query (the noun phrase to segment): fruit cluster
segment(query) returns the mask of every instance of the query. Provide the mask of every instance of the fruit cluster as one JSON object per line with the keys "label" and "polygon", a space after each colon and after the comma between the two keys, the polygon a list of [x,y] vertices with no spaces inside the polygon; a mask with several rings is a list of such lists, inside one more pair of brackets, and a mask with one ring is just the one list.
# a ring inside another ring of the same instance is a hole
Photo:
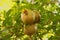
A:
{"label": "fruit cluster", "polygon": [[[21,19],[24,24],[25,24],[24,29],[24,33],[28,35],[33,35],[36,31],[36,25],[34,25],[40,21],[40,13],[38,11],[34,10],[24,9],[21,14]],[[26,26],[26,24],[27,24],[27,25]]]}

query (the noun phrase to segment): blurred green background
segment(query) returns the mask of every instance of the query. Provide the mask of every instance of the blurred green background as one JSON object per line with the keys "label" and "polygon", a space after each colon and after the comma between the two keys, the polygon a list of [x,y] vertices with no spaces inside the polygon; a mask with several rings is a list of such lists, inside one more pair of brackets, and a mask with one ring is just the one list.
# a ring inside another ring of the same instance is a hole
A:
{"label": "blurred green background", "polygon": [[22,10],[25,8],[33,10],[36,10],[40,12],[41,16],[40,22],[39,23],[37,27],[38,27],[36,35],[35,33],[32,38],[34,39],[32,40],[60,40],[60,1],[58,0],[33,0],[35,1],[27,0],[0,0],[0,40],[28,40],[28,36],[23,33],[23,29],[22,25],[23,27],[23,22],[22,22],[20,17],[22,16],[20,15]]}

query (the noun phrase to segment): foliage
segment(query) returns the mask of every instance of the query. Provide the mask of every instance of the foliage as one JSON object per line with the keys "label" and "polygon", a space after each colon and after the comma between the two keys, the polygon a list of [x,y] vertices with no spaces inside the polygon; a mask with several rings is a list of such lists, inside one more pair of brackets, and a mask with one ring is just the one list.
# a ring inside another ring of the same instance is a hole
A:
{"label": "foliage", "polygon": [[19,39],[24,40],[28,40],[28,36],[23,33],[23,24],[20,17],[22,16],[20,15],[22,10],[25,8],[33,10],[36,10],[40,12],[41,16],[41,17],[40,21],[38,25],[38,29],[36,34],[34,34],[32,38],[35,40],[40,40],[38,39],[45,40],[45,39],[48,40],[46,39],[51,40],[59,40],[60,38],[60,31],[59,33],[60,29],[60,6],[59,2],[58,2],[55,0],[56,1],[46,0],[47,1],[43,0],[35,0],[33,5],[31,1],[23,0],[19,0],[21,1],[17,0],[17,1],[14,0],[12,1],[16,3],[12,8],[7,11],[0,12],[0,40],[18,40]]}

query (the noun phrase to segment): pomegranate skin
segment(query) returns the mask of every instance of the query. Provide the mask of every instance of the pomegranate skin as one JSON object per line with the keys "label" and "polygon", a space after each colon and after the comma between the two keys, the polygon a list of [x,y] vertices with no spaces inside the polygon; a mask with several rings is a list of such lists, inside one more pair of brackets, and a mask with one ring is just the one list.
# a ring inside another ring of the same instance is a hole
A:
{"label": "pomegranate skin", "polygon": [[35,27],[37,26],[33,24],[32,25],[28,25],[25,27],[24,28],[24,34],[26,34],[31,36],[31,35],[35,34],[37,29]]}
{"label": "pomegranate skin", "polygon": [[32,11],[27,9],[25,10],[21,13],[21,19],[23,23],[28,24],[33,24],[34,23],[33,14],[32,16]]}

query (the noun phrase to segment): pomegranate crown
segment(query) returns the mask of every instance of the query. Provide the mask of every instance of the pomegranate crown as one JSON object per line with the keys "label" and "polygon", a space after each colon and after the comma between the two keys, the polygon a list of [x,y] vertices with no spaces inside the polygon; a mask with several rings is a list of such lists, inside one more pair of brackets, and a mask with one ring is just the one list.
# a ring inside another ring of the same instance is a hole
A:
{"label": "pomegranate crown", "polygon": [[28,10],[26,9],[24,9],[23,12],[26,16],[28,14]]}

